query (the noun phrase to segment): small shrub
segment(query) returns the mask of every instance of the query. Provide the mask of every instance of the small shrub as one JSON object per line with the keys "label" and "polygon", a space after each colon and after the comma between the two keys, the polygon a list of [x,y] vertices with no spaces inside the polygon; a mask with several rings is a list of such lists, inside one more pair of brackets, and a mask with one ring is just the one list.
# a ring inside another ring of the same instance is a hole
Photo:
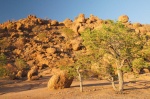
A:
{"label": "small shrub", "polygon": [[6,75],[7,75],[7,71],[5,67],[3,66],[5,66],[7,62],[7,58],[3,53],[1,54],[0,55],[0,77],[2,77]]}
{"label": "small shrub", "polygon": [[72,39],[74,36],[74,31],[73,30],[68,28],[64,28],[62,31],[64,32],[67,38]]}
{"label": "small shrub", "polygon": [[7,61],[7,57],[2,53],[0,55],[0,66],[2,66],[6,65]]}
{"label": "small shrub", "polygon": [[24,60],[19,58],[18,57],[15,61],[15,64],[18,70],[21,70],[29,68],[28,67],[28,66]]}
{"label": "small shrub", "polygon": [[137,72],[140,73],[140,70],[145,67],[148,67],[150,65],[146,62],[145,61],[143,58],[136,58],[138,59],[134,59],[132,62],[133,69],[136,70],[133,72]]}
{"label": "small shrub", "polygon": [[38,33],[42,31],[46,30],[46,29],[45,25],[37,25],[32,28],[32,32],[37,33]]}
{"label": "small shrub", "polygon": [[5,39],[1,39],[0,42],[0,50],[5,50],[9,45],[9,43],[7,42],[9,42],[7,38],[3,38]]}
{"label": "small shrub", "polygon": [[69,78],[71,78],[77,76],[76,70],[74,66],[60,66],[61,71],[62,70],[65,70],[68,74]]}
{"label": "small shrub", "polygon": [[0,66],[0,77],[2,77],[6,76],[8,71],[2,66]]}
{"label": "small shrub", "polygon": [[38,36],[39,39],[42,40],[46,38],[47,37],[46,33],[39,33]]}

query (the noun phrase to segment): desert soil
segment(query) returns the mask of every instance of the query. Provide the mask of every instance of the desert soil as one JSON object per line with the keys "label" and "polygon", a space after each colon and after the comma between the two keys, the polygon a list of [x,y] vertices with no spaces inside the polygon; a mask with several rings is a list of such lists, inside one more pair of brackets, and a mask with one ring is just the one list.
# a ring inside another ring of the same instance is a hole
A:
{"label": "desert soil", "polygon": [[125,85],[124,89],[125,89],[123,94],[118,94],[114,92],[110,83],[106,80],[102,80],[92,79],[86,80],[82,83],[84,83],[84,92],[80,92],[79,89],[79,82],[75,80],[72,84],[70,88],[55,90],[51,90],[47,89],[47,83],[50,77],[47,76],[40,79],[41,80],[30,81],[12,80],[0,80],[0,99],[150,99],[150,74],[142,74],[144,75],[140,75],[138,78],[134,79],[132,77],[129,79],[125,79]]}

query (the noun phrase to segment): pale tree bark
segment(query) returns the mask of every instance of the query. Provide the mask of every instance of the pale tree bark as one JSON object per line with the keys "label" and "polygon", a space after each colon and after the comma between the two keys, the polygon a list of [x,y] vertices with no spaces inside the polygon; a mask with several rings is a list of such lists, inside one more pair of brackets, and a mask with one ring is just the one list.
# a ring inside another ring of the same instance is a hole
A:
{"label": "pale tree bark", "polygon": [[111,80],[113,81],[111,81],[113,89],[116,91],[118,91],[117,87],[115,86],[114,77],[111,77]]}
{"label": "pale tree bark", "polygon": [[122,92],[123,90],[124,82],[123,78],[123,74],[122,70],[118,69],[118,76],[119,86],[119,90],[117,91]]}
{"label": "pale tree bark", "polygon": [[77,71],[80,84],[80,92],[83,92],[83,84],[81,74],[79,71],[79,67],[78,66]]}
{"label": "pale tree bark", "polygon": [[124,89],[124,85],[123,72],[121,69],[122,69],[124,62],[124,60],[123,60],[119,63],[121,64],[117,66],[117,70],[118,80],[119,84],[118,87],[115,86],[114,77],[112,77],[112,86],[115,91],[122,93],[123,89]]}
{"label": "pale tree bark", "polygon": [[118,75],[118,80],[119,84],[118,87],[116,86],[114,81],[114,77],[111,77],[112,81],[111,81],[113,89],[118,92],[122,92],[123,90],[124,82],[123,78],[123,74],[122,70],[118,69],[117,71]]}

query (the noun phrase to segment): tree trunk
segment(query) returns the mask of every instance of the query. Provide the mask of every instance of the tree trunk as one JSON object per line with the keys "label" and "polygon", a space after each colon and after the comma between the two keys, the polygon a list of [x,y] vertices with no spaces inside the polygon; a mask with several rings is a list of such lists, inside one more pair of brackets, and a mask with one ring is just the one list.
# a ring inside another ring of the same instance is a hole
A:
{"label": "tree trunk", "polygon": [[123,79],[123,73],[121,69],[119,69],[117,70],[118,74],[118,80],[119,84],[118,87],[115,86],[114,77],[110,77],[112,78],[111,84],[112,82],[112,86],[114,90],[120,93],[122,93],[123,89],[124,80]]}
{"label": "tree trunk", "polygon": [[79,68],[77,68],[78,78],[79,76],[80,88],[80,92],[83,92],[83,86],[81,74],[79,71]]}
{"label": "tree trunk", "polygon": [[118,91],[121,92],[123,91],[123,86],[124,82],[123,77],[123,73],[121,69],[119,67],[118,71],[118,75],[119,87]]}
{"label": "tree trunk", "polygon": [[114,77],[111,77],[112,81],[111,81],[113,89],[116,91],[118,91],[117,87],[115,86]]}
{"label": "tree trunk", "polygon": [[[115,86],[114,77],[112,75],[111,79],[112,78],[111,84],[112,82],[112,86],[114,90],[120,93],[122,93],[123,89],[124,80],[123,79],[123,71],[120,69],[123,67],[124,61],[123,59],[121,62],[116,63],[117,67],[118,83],[119,81],[118,87]],[[119,64],[118,65],[118,63],[119,63]]]}

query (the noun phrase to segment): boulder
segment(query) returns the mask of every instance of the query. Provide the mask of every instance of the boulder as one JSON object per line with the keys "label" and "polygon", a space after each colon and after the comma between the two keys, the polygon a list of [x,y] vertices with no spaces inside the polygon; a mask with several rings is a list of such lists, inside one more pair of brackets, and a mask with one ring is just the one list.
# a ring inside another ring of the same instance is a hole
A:
{"label": "boulder", "polygon": [[32,77],[34,76],[38,76],[38,67],[37,66],[33,66],[31,69],[31,71],[30,69],[27,75],[28,81],[33,80],[35,80],[32,78],[36,78],[37,80],[37,77]]}
{"label": "boulder", "polygon": [[15,43],[16,48],[21,49],[22,49],[26,42],[26,39],[21,37],[20,38],[19,37]]}
{"label": "boulder", "polygon": [[76,23],[72,24],[72,25],[71,29],[77,34],[79,34],[79,30],[81,25],[80,23]]}
{"label": "boulder", "polygon": [[85,23],[86,22],[85,17],[85,15],[83,14],[79,14],[77,18],[75,19],[75,23]]}
{"label": "boulder", "polygon": [[17,79],[21,79],[23,74],[23,71],[21,70],[17,72],[16,77]]}
{"label": "boulder", "polygon": [[145,68],[142,70],[144,73],[149,73],[150,72],[149,69]]}
{"label": "boulder", "polygon": [[35,60],[31,60],[27,61],[27,64],[32,67],[35,63]]}
{"label": "boulder", "polygon": [[41,24],[43,23],[42,19],[38,18],[37,17],[37,21],[40,25]]}
{"label": "boulder", "polygon": [[54,54],[56,52],[56,48],[48,48],[47,47],[46,52],[50,54]]}
{"label": "boulder", "polygon": [[16,49],[12,52],[15,54],[20,55],[21,54],[21,50],[20,49]]}
{"label": "boulder", "polygon": [[133,27],[136,28],[143,26],[139,23],[133,23]]}
{"label": "boulder", "polygon": [[118,20],[119,21],[123,23],[127,23],[129,21],[129,17],[127,15],[123,15],[119,17]]}
{"label": "boulder", "polygon": [[140,30],[136,28],[135,31],[136,33],[140,33]]}
{"label": "boulder", "polygon": [[139,27],[140,33],[146,33],[147,31],[145,27]]}
{"label": "boulder", "polygon": [[31,19],[34,18],[32,19],[38,18],[34,15],[28,15],[27,18]]}
{"label": "boulder", "polygon": [[48,87],[50,89],[58,89],[69,88],[71,86],[73,79],[73,77],[69,77],[67,73],[65,71],[61,71],[51,77],[49,81],[48,82],[47,88]]}
{"label": "boulder", "polygon": [[79,50],[81,46],[82,40],[80,37],[76,37],[75,39],[71,41],[72,49],[75,51]]}
{"label": "boulder", "polygon": [[19,23],[17,23],[17,25],[16,29],[19,31],[21,31],[23,28],[23,24]]}
{"label": "boulder", "polygon": [[88,22],[91,23],[95,22],[99,20],[99,18],[91,14],[89,18]]}
{"label": "boulder", "polygon": [[31,80],[39,80],[40,77],[37,75],[35,76],[33,76],[32,75]]}
{"label": "boulder", "polygon": [[87,28],[85,26],[81,26],[78,31],[80,34]]}
{"label": "boulder", "polygon": [[71,27],[73,23],[72,20],[71,20],[67,18],[67,20],[66,18],[63,22],[65,26],[69,28],[70,27]]}
{"label": "boulder", "polygon": [[46,58],[44,58],[40,60],[38,64],[38,67],[39,65],[42,69],[43,65],[49,66],[49,64],[50,60]]}
{"label": "boulder", "polygon": [[52,26],[56,26],[60,24],[59,23],[57,20],[52,20],[51,23]]}

